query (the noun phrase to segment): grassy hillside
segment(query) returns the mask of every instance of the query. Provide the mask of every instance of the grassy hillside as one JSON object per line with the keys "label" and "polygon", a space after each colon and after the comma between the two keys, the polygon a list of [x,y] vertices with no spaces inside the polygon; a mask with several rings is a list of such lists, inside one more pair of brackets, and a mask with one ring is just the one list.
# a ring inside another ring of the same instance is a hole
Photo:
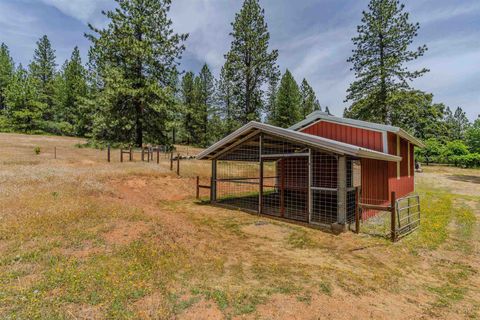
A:
{"label": "grassy hillside", "polygon": [[[417,176],[417,190],[421,196],[423,220],[420,230],[395,244],[383,239],[349,233],[337,236],[320,231],[241,212],[213,207],[196,202],[194,198],[194,175],[209,176],[209,163],[193,160],[183,167],[183,178],[169,172],[169,159],[162,158],[161,163],[119,162],[118,150],[112,152],[112,163],[106,163],[106,151],[75,147],[82,140],[67,138],[0,134],[0,318],[39,319],[224,319],[316,319],[320,317],[347,319],[478,318],[480,314],[480,229],[478,223],[480,211],[480,171],[444,167],[424,167],[425,172]],[[57,146],[57,159],[53,158],[53,148]],[[33,150],[40,147],[38,156]]]}

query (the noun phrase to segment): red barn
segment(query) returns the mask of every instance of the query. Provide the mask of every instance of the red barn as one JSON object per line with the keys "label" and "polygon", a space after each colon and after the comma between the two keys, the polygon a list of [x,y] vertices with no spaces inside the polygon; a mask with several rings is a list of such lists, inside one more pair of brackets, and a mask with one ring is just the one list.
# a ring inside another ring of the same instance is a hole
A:
{"label": "red barn", "polygon": [[388,202],[391,191],[395,191],[398,198],[414,191],[414,146],[424,146],[420,141],[400,128],[356,120],[337,117],[316,110],[304,120],[287,129],[256,122],[251,122],[200,153],[196,158],[212,160],[211,201],[222,205],[304,222],[323,225],[340,224],[346,225],[353,222],[355,209],[355,187],[361,187],[362,201],[374,204],[383,204]]}

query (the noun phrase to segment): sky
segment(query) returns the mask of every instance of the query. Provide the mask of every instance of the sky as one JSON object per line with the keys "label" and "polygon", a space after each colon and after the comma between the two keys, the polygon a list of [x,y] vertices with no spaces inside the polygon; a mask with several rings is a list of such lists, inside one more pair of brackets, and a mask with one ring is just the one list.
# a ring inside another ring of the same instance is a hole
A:
{"label": "sky", "polygon": [[[328,106],[333,115],[341,115],[348,103],[344,102],[348,86],[354,79],[350,64],[346,62],[353,48],[351,38],[355,36],[356,26],[360,23],[362,11],[367,9],[368,0],[260,0],[270,32],[270,48],[279,50],[278,64],[283,73],[288,67],[299,84],[304,77],[313,87],[322,106]],[[409,65],[412,69],[426,67],[430,72],[411,83],[412,87],[434,94],[434,102],[441,102],[453,108],[462,107],[470,120],[475,120],[480,112],[480,0],[403,0],[412,22],[420,22],[420,30],[412,46],[427,44],[428,50],[425,55]],[[99,28],[108,23],[100,11],[111,9],[115,6],[114,0],[0,0],[0,41],[8,45],[16,63],[28,64],[31,60],[36,41],[44,34],[48,35],[56,51],[57,62],[60,66],[70,55],[74,46],[78,45],[85,60],[90,43],[83,35],[89,31],[88,22]],[[170,13],[175,32],[189,34],[180,69],[198,72],[205,61],[217,77],[231,42],[231,23],[242,4],[242,0],[174,0]]]}

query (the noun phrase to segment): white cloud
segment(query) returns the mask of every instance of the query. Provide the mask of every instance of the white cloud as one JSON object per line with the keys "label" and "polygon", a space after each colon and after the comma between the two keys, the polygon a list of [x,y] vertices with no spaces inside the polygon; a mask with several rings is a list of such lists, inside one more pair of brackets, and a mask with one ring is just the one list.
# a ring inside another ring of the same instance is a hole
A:
{"label": "white cloud", "polygon": [[97,23],[100,17],[100,13],[102,9],[108,8],[112,6],[113,1],[109,0],[41,0],[44,4],[52,6],[56,8],[64,14],[72,17],[84,23],[92,22]]}

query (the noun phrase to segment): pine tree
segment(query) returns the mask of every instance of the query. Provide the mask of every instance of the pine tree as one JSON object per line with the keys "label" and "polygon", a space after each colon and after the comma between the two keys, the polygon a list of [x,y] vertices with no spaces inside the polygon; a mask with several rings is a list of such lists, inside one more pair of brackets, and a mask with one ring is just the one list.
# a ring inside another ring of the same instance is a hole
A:
{"label": "pine tree", "polygon": [[181,82],[180,91],[181,101],[182,105],[183,123],[183,127],[186,133],[186,140],[187,144],[191,144],[196,138],[197,125],[196,120],[195,98],[194,79],[195,77],[193,72],[186,72],[183,77]]}
{"label": "pine tree", "polygon": [[101,102],[100,109],[95,116],[94,125],[95,139],[116,140],[123,142],[133,142],[140,147],[145,139],[153,143],[167,143],[167,128],[171,108],[175,108],[174,86],[172,82],[177,71],[176,67],[184,48],[183,42],[187,39],[187,34],[175,34],[172,28],[172,22],[168,16],[172,0],[116,0],[118,6],[115,10],[104,13],[110,23],[103,29],[98,29],[90,25],[91,30],[97,35],[86,35],[92,42],[94,48],[92,54],[93,62],[98,71],[102,87],[96,99]]}
{"label": "pine tree", "polygon": [[[352,83],[347,91],[347,101],[354,101],[350,109],[352,114],[361,119],[389,123],[392,111],[387,102],[389,95],[393,92],[400,89],[409,89],[409,81],[419,77],[428,71],[424,68],[410,72],[404,64],[421,57],[428,48],[424,45],[409,51],[414,38],[417,34],[419,27],[418,23],[410,23],[408,13],[404,11],[404,5],[395,0],[371,0],[368,6],[368,11],[363,12],[362,24],[357,27],[358,35],[352,39],[355,46],[353,54],[348,60],[353,66],[351,70],[355,71],[356,80]],[[351,110],[360,106],[363,106],[361,110]],[[365,103],[359,103],[362,99]]]}
{"label": "pine tree", "polygon": [[232,132],[240,126],[239,115],[240,114],[238,106],[234,102],[232,76],[226,63],[222,68],[220,74],[217,93],[217,98],[219,105],[220,113],[220,117],[223,121],[223,126],[221,129],[221,135],[224,136]]}
{"label": "pine tree", "polygon": [[0,113],[5,107],[5,91],[14,73],[14,63],[12,58],[11,58],[9,50],[6,44],[2,43],[0,45]]}
{"label": "pine tree", "polygon": [[202,126],[201,139],[201,145],[206,146],[211,138],[213,132],[211,131],[210,126],[210,121],[217,113],[215,106],[215,79],[210,70],[207,64],[205,63],[202,68],[198,77],[199,79],[199,87],[198,100],[197,102],[199,106],[198,114],[200,118],[201,128]]}
{"label": "pine tree", "polygon": [[[268,84],[267,95],[266,116],[266,120],[267,122],[271,122],[271,120],[275,118],[276,104],[276,100],[278,92],[278,89],[280,77],[280,73],[279,72],[275,72],[269,77]],[[279,70],[274,70],[277,71]]]}
{"label": "pine tree", "polygon": [[448,106],[445,113],[445,121],[448,131],[448,136],[450,140],[464,140],[466,131],[470,127],[470,123],[464,111],[459,107],[456,108],[454,114]]}
{"label": "pine tree", "polygon": [[55,52],[46,34],[37,41],[37,47],[34,52],[33,61],[30,63],[29,68],[32,77],[37,80],[36,82],[38,85],[37,89],[40,95],[40,101],[46,105],[43,116],[43,120],[50,121],[54,120],[54,82],[56,70],[56,60]]}
{"label": "pine tree", "polygon": [[27,133],[35,133],[40,132],[43,125],[42,115],[44,114],[44,109],[48,106],[40,100],[42,97],[38,91],[38,80],[31,75],[24,69],[22,65],[19,65],[6,88],[5,93],[5,103],[6,107],[5,112],[8,124],[13,131],[19,131]]}
{"label": "pine tree", "polygon": [[85,136],[89,129],[91,120],[90,110],[85,107],[84,100],[88,95],[88,90],[86,76],[86,71],[82,64],[79,50],[76,46],[71,54],[71,58],[65,62],[55,79],[55,120],[58,128],[59,134],[63,134],[81,136]]}
{"label": "pine tree", "polygon": [[245,0],[239,13],[236,14],[234,22],[232,24],[234,30],[230,34],[233,38],[229,52],[225,55],[227,68],[231,73],[231,80],[233,87],[233,94],[234,102],[241,111],[239,115],[240,123],[244,124],[252,120],[259,120],[261,112],[264,106],[263,95],[263,86],[268,82],[268,78],[275,73],[278,50],[269,51],[269,41],[270,37],[264,15],[264,11],[260,6],[258,0]]}
{"label": "pine tree", "polygon": [[270,120],[271,124],[286,128],[296,123],[301,120],[301,105],[302,99],[299,87],[289,70],[287,69],[282,77],[277,95],[275,112],[273,114]]}
{"label": "pine tree", "polygon": [[301,115],[302,119],[306,118],[309,114],[316,110],[321,110],[321,108],[314,91],[305,78],[304,78],[301,84],[301,85],[300,89],[302,98],[301,107]]}

